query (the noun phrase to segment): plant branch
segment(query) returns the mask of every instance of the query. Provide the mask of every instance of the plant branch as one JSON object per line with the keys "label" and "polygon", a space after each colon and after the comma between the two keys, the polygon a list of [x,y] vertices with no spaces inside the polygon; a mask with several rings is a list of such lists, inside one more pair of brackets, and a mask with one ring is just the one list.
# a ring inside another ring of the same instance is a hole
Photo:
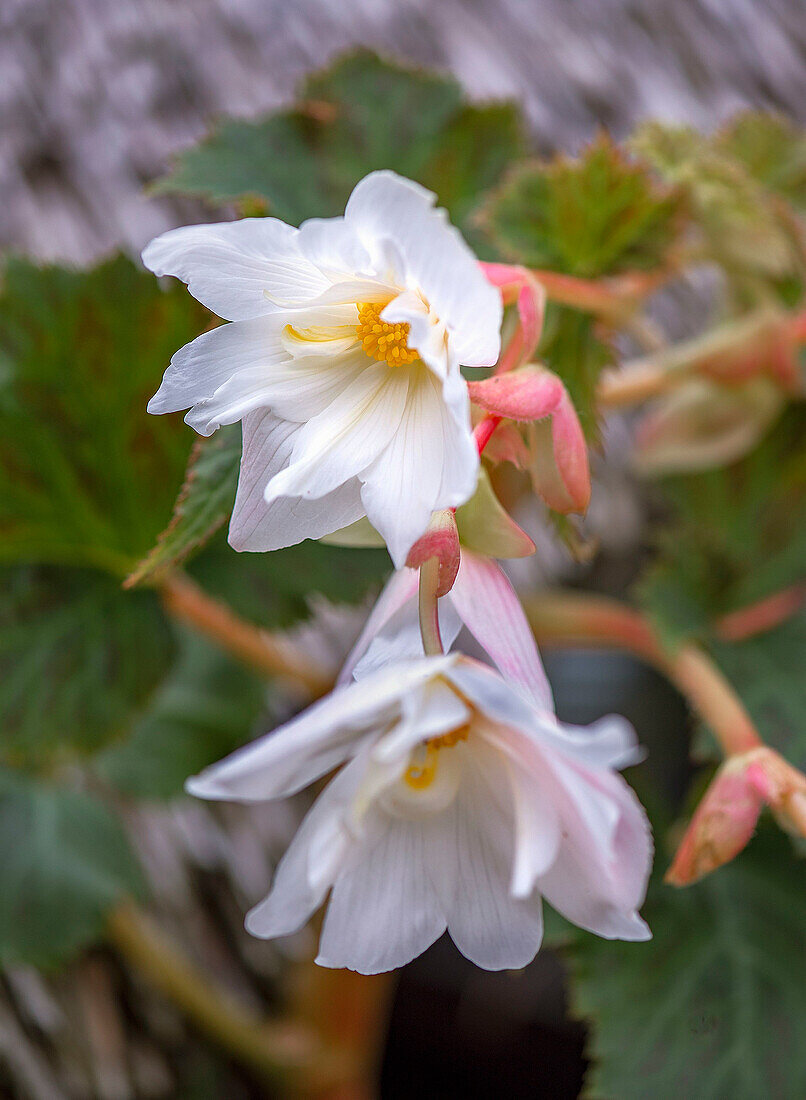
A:
{"label": "plant branch", "polygon": [[539,643],[559,645],[599,645],[626,650],[648,662],[668,677],[686,698],[691,706],[714,732],[726,756],[744,753],[763,744],[750,717],[728,682],[704,651],[692,644],[681,645],[674,653],[668,653],[661,645],[647,620],[639,613],[609,598],[592,595],[551,593],[527,599],[524,609]]}
{"label": "plant branch", "polygon": [[160,584],[159,590],[167,613],[178,620],[189,624],[214,641],[222,648],[265,676],[286,679],[316,697],[326,693],[333,685],[333,674],[287,640],[276,636],[238,617],[225,605],[206,594],[197,584],[183,573],[172,573]]}
{"label": "plant branch", "polygon": [[424,651],[427,656],[441,655],[444,651],[440,632],[438,608],[439,571],[440,562],[437,556],[428,559],[420,566],[419,583],[419,622]]}
{"label": "plant branch", "polygon": [[121,955],[188,1016],[198,1028],[237,1059],[283,1090],[282,1095],[312,1095],[313,1091],[350,1077],[349,1060],[330,1042],[325,1046],[312,1027],[257,1019],[225,991],[211,984],[184,955],[180,946],[171,940],[134,903],[126,902],[115,908],[108,922],[108,937]]}

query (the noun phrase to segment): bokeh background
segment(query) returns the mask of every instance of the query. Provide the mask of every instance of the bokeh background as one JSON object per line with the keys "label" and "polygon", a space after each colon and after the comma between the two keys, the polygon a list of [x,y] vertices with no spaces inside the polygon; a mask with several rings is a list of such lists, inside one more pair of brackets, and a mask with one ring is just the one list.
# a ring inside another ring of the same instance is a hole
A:
{"label": "bokeh background", "polygon": [[[0,249],[47,261],[84,265],[120,248],[133,255],[162,229],[211,216],[211,209],[189,200],[148,196],[146,186],[168,168],[172,156],[200,139],[219,116],[252,117],[291,102],[302,77],[356,45],[454,74],[472,99],[517,99],[540,152],[574,151],[604,126],[618,139],[648,117],[711,129],[743,107],[771,108],[806,122],[806,6],[798,0],[272,0],[0,0]],[[0,1095],[38,1100],[66,1098],[251,1097],[270,1095],[264,1086],[202,1038],[111,951],[99,946],[52,976],[22,965],[7,969],[0,985]],[[445,941],[402,972],[382,1053],[382,1094],[389,1097],[436,1096],[576,1097],[584,1070],[584,1026],[567,1017],[562,965],[548,950],[521,975],[490,975],[471,969]],[[239,1001],[255,1011],[266,1009],[280,967],[310,951],[310,937],[277,947],[249,941],[241,929],[244,900],[258,897],[295,824],[296,808],[210,809],[179,799],[156,807],[134,801],[126,808],[126,827],[143,863],[159,918]],[[615,709],[631,717],[650,747],[687,722],[683,704],[662,681],[625,658],[579,653],[549,656],[561,716],[583,722]],[[617,590],[641,541],[642,502],[617,474],[608,495],[599,495],[598,534],[609,551],[596,567],[598,586]],[[323,662],[337,661],[359,622],[320,606],[305,637]],[[561,550],[546,542],[539,567],[550,578],[567,569]],[[663,761],[672,790],[681,788],[687,766],[683,747],[679,759]],[[280,694],[271,701],[275,717],[289,712],[294,701]]]}

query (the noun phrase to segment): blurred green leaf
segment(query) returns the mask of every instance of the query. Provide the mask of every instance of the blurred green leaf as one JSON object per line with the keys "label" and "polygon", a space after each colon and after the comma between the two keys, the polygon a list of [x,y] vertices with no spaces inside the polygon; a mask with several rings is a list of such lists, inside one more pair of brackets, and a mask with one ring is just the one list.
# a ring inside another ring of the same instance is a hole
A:
{"label": "blurred green leaf", "polygon": [[180,793],[186,779],[208,765],[225,756],[260,732],[266,732],[255,724],[265,709],[267,687],[261,680],[205,640],[187,630],[181,630],[179,657],[142,717],[135,723],[130,735],[120,744],[111,746],[95,761],[101,773],[120,790],[131,796],[148,799],[168,798]]}
{"label": "blurred green leaf", "polygon": [[647,943],[621,943],[580,935],[570,953],[574,1012],[591,1021],[588,1055],[593,1063],[586,1080],[585,1096],[605,1100],[643,1100],[647,1097],[695,1097],[699,1100],[756,1100],[760,1097],[792,1097],[806,1094],[806,1049],[802,1041],[802,1021],[806,1015],[805,953],[803,927],[803,867],[794,863],[791,848],[782,836],[760,834],[735,862],[682,892],[658,884],[643,912],[654,934]]}
{"label": "blurred green leaf", "polygon": [[72,272],[55,267],[39,268],[24,260],[9,260],[0,305],[0,526],[0,562],[31,561],[99,567],[120,576],[148,549],[170,510],[174,488],[180,478],[188,447],[187,434],[174,420],[146,416],[145,407],[174,351],[203,327],[202,309],[178,286],[164,293],[153,278],[120,256],[88,272]]}
{"label": "blurred green leaf", "polygon": [[50,567],[8,567],[2,570],[2,593],[0,597],[0,729],[2,733],[1,763],[29,768],[50,767],[87,754],[127,732],[138,710],[145,706],[171,660],[173,646],[155,594],[146,591],[124,595],[115,580],[91,571]]}
{"label": "blurred green leaf", "polygon": [[220,428],[212,437],[198,440],[192,449],[183,485],[174,506],[172,520],[160,536],[156,544],[127,579],[126,587],[158,581],[168,572],[201,548],[230,515],[235,499],[241,455],[241,430],[239,425]]}
{"label": "blurred green leaf", "polygon": [[602,370],[613,362],[613,353],[593,318],[570,308],[549,303],[546,312],[545,323],[538,355],[564,382],[577,412],[588,442],[598,443],[598,417],[596,401],[596,388]]}
{"label": "blurred green leaf", "polygon": [[680,228],[681,203],[678,192],[658,183],[645,166],[630,159],[604,134],[587,147],[577,159],[561,157],[549,162],[528,162],[512,170],[484,206],[480,216],[488,235],[504,255],[515,262],[585,278],[595,278],[628,270],[649,269],[662,265]]}
{"label": "blurred green leaf", "polygon": [[0,961],[4,965],[23,963],[49,967],[65,960],[101,934],[109,910],[122,898],[142,893],[141,877],[121,827],[99,801],[86,794],[64,790],[0,770],[0,843],[3,853],[3,875],[0,893]]}
{"label": "blurred green leaf", "polygon": [[806,132],[785,117],[764,111],[747,111],[736,116],[716,137],[717,147],[726,154],[739,161],[753,178],[771,191],[780,195],[801,210],[806,209]]}
{"label": "blurred green leaf", "polygon": [[638,594],[668,643],[674,644],[687,637],[704,637],[715,618],[741,609],[800,581],[806,574],[806,408],[803,403],[791,406],[759,446],[749,455],[729,467],[663,479],[658,483],[670,506],[671,515],[658,540],[658,553],[638,586]]}
{"label": "blurred green leaf", "polygon": [[741,303],[759,299],[759,282],[779,289],[785,301],[800,294],[806,261],[800,235],[793,231],[793,221],[785,205],[772,190],[771,167],[764,168],[764,153],[748,144],[749,128],[738,123],[732,139],[730,129],[722,137],[704,135],[692,128],[671,126],[651,121],[638,128],[630,145],[651,163],[666,181],[683,189],[687,197],[693,223],[699,228],[704,256],[724,268]]}
{"label": "blurred green leaf", "polygon": [[339,215],[353,187],[368,171],[390,168],[435,190],[456,221],[464,220],[482,190],[492,185],[510,161],[521,155],[524,147],[519,113],[513,105],[470,106],[463,104],[462,89],[452,78],[386,62],[365,49],[340,58],[332,67],[308,79],[301,89],[297,108],[253,122],[227,121],[205,141],[180,156],[170,174],[155,185],[155,192],[197,195],[217,204],[238,200],[252,212],[261,209],[293,225],[309,218]]}

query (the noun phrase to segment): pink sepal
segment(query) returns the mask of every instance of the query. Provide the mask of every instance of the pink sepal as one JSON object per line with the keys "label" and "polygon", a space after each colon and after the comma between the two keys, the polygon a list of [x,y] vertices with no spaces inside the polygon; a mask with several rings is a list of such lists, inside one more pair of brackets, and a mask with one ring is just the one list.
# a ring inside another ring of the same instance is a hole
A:
{"label": "pink sepal", "polygon": [[460,545],[456,522],[453,512],[448,509],[433,513],[427,532],[411,547],[406,563],[409,568],[417,569],[434,556],[439,559],[439,578],[437,597],[444,597],[452,588],[459,568],[460,558]]}

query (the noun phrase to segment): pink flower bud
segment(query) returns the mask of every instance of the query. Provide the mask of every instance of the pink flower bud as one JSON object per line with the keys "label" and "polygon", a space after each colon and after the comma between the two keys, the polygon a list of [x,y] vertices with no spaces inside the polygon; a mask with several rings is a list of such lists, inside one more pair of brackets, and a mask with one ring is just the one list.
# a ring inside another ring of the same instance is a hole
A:
{"label": "pink flower bud", "polygon": [[434,512],[425,534],[412,546],[405,564],[411,568],[418,568],[433,557],[439,558],[439,582],[437,592],[438,598],[446,595],[452,588],[459,568],[460,558],[460,547],[456,521],[452,511],[447,509]]}
{"label": "pink flower bud", "polygon": [[753,836],[763,805],[770,805],[783,826],[801,835],[806,834],[806,777],[770,748],[763,746],[728,759],[721,766],[696,810],[666,876],[666,882],[679,886],[691,884],[734,858],[746,845]]}

